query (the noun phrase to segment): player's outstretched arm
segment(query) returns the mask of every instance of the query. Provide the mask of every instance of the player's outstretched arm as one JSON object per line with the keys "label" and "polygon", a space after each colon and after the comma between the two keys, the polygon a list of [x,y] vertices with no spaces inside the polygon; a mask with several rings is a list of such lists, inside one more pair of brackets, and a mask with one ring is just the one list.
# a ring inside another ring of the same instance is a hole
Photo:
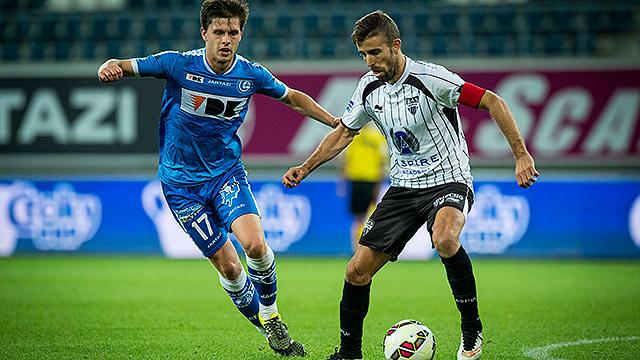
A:
{"label": "player's outstretched arm", "polygon": [[340,123],[337,128],[328,133],[315,150],[303,164],[289,169],[282,177],[282,183],[288,188],[292,188],[298,186],[302,180],[308,176],[311,172],[323,164],[336,156],[349,145],[358,132],[347,128]]}
{"label": "player's outstretched arm", "polygon": [[327,111],[308,95],[306,93],[290,88],[286,97],[281,101],[297,112],[307,117],[310,117],[320,122],[333,128],[336,128],[340,122],[340,119],[335,117]]}
{"label": "player's outstretched arm", "polygon": [[131,60],[109,59],[100,66],[98,70],[98,77],[101,82],[114,82],[120,79],[125,76],[130,77],[135,76]]}
{"label": "player's outstretched arm", "polygon": [[516,161],[515,176],[519,186],[523,188],[527,188],[533,185],[540,173],[536,170],[534,160],[526,148],[524,140],[520,133],[516,122],[511,111],[505,101],[499,96],[492,92],[487,90],[482,97],[478,108],[489,111],[489,112],[506,138],[510,146]]}

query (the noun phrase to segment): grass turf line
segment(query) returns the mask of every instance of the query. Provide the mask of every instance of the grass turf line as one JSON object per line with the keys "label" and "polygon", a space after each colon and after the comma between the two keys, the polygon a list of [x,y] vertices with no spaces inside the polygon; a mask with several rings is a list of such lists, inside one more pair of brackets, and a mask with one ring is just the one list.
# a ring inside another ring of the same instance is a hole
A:
{"label": "grass turf line", "polygon": [[[206,260],[169,260],[161,258],[129,257],[36,256],[0,259],[0,359],[279,359],[255,330],[235,309],[218,282],[216,273]],[[640,261],[536,261],[479,259],[474,261],[481,313],[485,327],[485,359],[523,359],[525,349],[585,339],[618,338],[640,335]],[[436,359],[452,359],[459,344],[459,321],[443,268],[439,261],[401,262],[389,264],[374,278],[370,311],[365,323],[364,352],[366,359],[382,359],[382,339],[387,328],[398,320],[412,318],[422,321],[434,331],[438,342]],[[278,262],[278,304],[293,337],[305,343],[312,359],[326,359],[338,342],[338,306],[347,259],[279,257]],[[549,355],[565,359],[636,359],[640,349],[640,341],[619,341],[556,349]]]}

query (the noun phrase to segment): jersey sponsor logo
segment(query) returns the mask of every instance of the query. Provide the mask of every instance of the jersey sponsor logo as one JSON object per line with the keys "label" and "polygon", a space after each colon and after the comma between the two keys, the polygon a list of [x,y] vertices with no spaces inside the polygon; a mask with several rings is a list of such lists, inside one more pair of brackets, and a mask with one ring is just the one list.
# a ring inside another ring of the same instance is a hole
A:
{"label": "jersey sponsor logo", "polygon": [[42,191],[32,184],[19,182],[12,185],[0,187],[0,255],[10,255],[13,250],[18,239],[30,239],[37,250],[47,250],[70,251],[77,250],[85,242],[90,240],[95,234],[102,220],[102,206],[99,198],[92,194],[78,194],[69,183],[56,183],[52,191]]}
{"label": "jersey sponsor logo", "polygon": [[223,81],[219,80],[211,79],[207,79],[207,84],[209,84],[221,86],[230,87],[234,85],[232,82]]}
{"label": "jersey sponsor logo", "polygon": [[246,106],[248,98],[227,97],[198,92],[182,88],[181,110],[191,114],[206,117],[220,119],[220,118],[229,120],[238,116]]}
{"label": "jersey sponsor logo", "polygon": [[629,215],[629,229],[631,237],[634,242],[639,249],[640,247],[640,194],[634,202]]}
{"label": "jersey sponsor logo", "polygon": [[402,159],[395,159],[393,164],[403,167],[418,167],[427,168],[441,161],[441,158],[437,153],[426,158],[421,158],[408,160]]}
{"label": "jersey sponsor logo", "polygon": [[520,196],[503,195],[497,187],[490,185],[484,185],[477,191],[475,205],[468,215],[467,223],[460,237],[461,241],[468,252],[490,254],[498,254],[503,253],[512,245],[519,241],[528,229],[530,211],[527,198]]}
{"label": "jersey sponsor logo", "polygon": [[374,112],[378,113],[382,113],[384,110],[383,105],[376,104],[375,106],[374,104]]}
{"label": "jersey sponsor logo", "polygon": [[186,73],[186,79],[197,83],[204,83],[204,78],[201,76],[196,75],[188,73]]}
{"label": "jersey sponsor logo", "polygon": [[266,241],[274,251],[286,251],[292,244],[301,240],[307,232],[310,223],[312,207],[309,200],[306,196],[298,195],[290,195],[283,193],[279,186],[271,184],[265,184],[256,194],[256,200],[261,210],[262,223]]}
{"label": "jersey sponsor logo", "polygon": [[230,207],[232,206],[233,200],[237,198],[239,193],[239,183],[234,176],[228,182],[224,184],[219,192],[223,200],[222,203]]}
{"label": "jersey sponsor logo", "polygon": [[405,99],[407,108],[410,112],[413,116],[414,115],[416,114],[419,103],[419,96],[417,96],[408,98]]}
{"label": "jersey sponsor logo", "polygon": [[416,153],[420,150],[420,145],[418,140],[414,134],[407,128],[403,127],[404,128],[398,130],[394,129],[390,129],[390,134],[393,141],[394,146],[399,153],[403,155],[411,155]]}
{"label": "jersey sponsor logo", "polygon": [[239,80],[237,84],[237,88],[239,92],[244,93],[249,92],[253,87],[253,82],[250,80]]}

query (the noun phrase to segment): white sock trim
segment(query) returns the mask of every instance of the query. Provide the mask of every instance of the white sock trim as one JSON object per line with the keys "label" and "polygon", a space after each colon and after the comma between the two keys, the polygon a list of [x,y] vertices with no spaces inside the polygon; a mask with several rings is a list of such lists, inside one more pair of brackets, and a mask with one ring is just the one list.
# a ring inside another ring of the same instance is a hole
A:
{"label": "white sock trim", "polygon": [[246,256],[247,266],[254,270],[259,271],[264,271],[269,269],[275,260],[275,255],[272,249],[268,245],[266,246],[267,250],[266,252],[260,259],[254,259]]}
{"label": "white sock trim", "polygon": [[230,280],[223,277],[222,274],[218,273],[220,282],[223,288],[227,290],[232,292],[236,292],[242,290],[246,284],[247,278],[246,272],[242,269],[239,277],[234,280]]}
{"label": "white sock trim", "polygon": [[265,319],[269,319],[273,314],[278,313],[277,303],[274,302],[272,305],[266,306],[261,303],[259,305],[259,314],[261,318]]}

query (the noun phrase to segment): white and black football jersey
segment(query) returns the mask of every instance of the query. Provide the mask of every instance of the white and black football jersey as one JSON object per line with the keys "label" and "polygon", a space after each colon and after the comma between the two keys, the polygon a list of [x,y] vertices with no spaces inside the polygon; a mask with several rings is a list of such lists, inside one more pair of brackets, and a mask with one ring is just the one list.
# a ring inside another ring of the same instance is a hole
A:
{"label": "white and black football jersey", "polygon": [[457,108],[461,88],[464,82],[459,76],[436,64],[414,61],[406,56],[406,67],[401,77],[394,85],[380,80],[370,72],[362,77],[353,96],[347,105],[342,121],[345,126],[354,130],[359,129],[372,120],[386,138],[390,156],[390,177],[392,186],[411,188],[426,188],[453,182],[463,183],[472,188],[472,178],[470,170],[468,150]]}

